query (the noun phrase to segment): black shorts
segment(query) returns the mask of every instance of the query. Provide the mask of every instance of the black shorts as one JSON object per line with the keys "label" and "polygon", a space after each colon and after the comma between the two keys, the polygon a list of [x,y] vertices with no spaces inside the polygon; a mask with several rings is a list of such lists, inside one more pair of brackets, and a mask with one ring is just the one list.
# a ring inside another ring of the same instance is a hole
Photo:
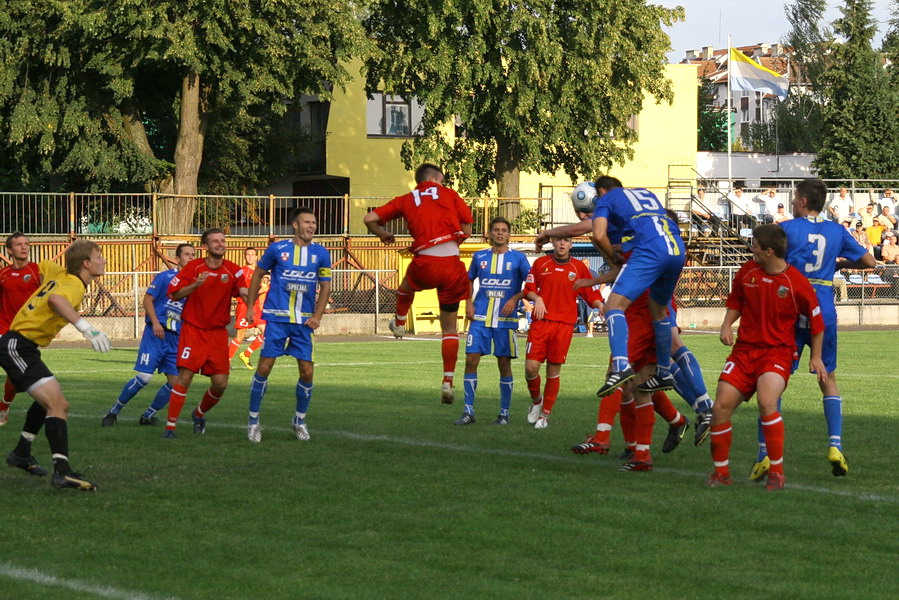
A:
{"label": "black shorts", "polygon": [[36,383],[44,379],[53,377],[52,373],[42,360],[40,350],[37,344],[15,331],[9,331],[0,338],[0,366],[4,369],[17,392],[26,392]]}

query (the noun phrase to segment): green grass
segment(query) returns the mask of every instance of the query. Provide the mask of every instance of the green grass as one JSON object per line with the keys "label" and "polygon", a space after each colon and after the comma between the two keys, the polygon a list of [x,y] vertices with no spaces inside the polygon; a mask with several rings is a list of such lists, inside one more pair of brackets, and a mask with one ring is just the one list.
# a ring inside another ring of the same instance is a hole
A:
{"label": "green grass", "polygon": [[[317,344],[316,388],[309,417],[311,442],[297,442],[290,430],[297,367],[284,358],[276,365],[263,408],[264,440],[259,446],[246,441],[243,427],[251,372],[238,364],[223,402],[211,412],[206,436],[194,436],[183,419],[176,441],[162,441],[160,428],[137,427],[136,420],[161,382],[161,375],[124,410],[116,427],[102,430],[98,422],[132,372],[134,348],[98,355],[83,349],[49,349],[44,356],[71,400],[70,437],[72,463],[101,485],[96,494],[53,490],[47,481],[4,468],[0,478],[3,515],[0,542],[0,598],[32,599],[65,598],[457,598],[896,598],[896,557],[899,553],[899,472],[892,457],[899,427],[895,362],[886,358],[895,336],[890,332],[841,333],[840,381],[845,398],[844,446],[851,470],[847,478],[834,478],[825,459],[826,440],[820,395],[811,375],[795,375],[785,396],[787,490],[775,495],[745,480],[755,455],[755,404],[740,408],[735,417],[732,464],[739,483],[730,489],[705,489],[703,482],[712,465],[707,446],[697,449],[687,442],[670,455],[656,454],[652,473],[623,473],[613,456],[575,456],[567,450],[594,427],[597,401],[593,395],[608,354],[606,340],[576,338],[562,373],[562,389],[549,430],[537,431],[525,423],[526,392],[519,360],[510,427],[489,426],[498,409],[498,375],[492,358],[482,360],[477,425],[453,427],[462,405],[439,405],[440,351],[437,342],[408,340]],[[712,388],[727,351],[711,334],[686,338],[705,368],[706,381]],[[0,449],[13,447],[29,400],[19,396],[8,426],[0,430]],[[22,574],[28,568],[73,585],[109,586],[108,594],[28,581]],[[46,467],[51,461],[44,436],[35,441],[35,454]],[[197,378],[184,412],[196,404],[206,380]],[[658,422],[656,449],[667,429]],[[617,431],[612,454],[622,449]]]}

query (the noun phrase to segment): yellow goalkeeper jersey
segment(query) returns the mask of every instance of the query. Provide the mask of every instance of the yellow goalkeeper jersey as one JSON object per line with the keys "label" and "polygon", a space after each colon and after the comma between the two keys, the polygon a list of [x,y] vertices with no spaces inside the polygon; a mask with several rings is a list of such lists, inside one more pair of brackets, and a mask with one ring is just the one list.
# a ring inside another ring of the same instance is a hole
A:
{"label": "yellow goalkeeper jersey", "polygon": [[10,326],[10,330],[15,331],[42,347],[47,346],[64,326],[69,322],[55,312],[49,302],[49,295],[53,294],[65,297],[75,309],[79,311],[87,287],[79,277],[70,274],[61,266],[51,261],[43,261],[39,264],[42,286],[32,294],[15,316]]}

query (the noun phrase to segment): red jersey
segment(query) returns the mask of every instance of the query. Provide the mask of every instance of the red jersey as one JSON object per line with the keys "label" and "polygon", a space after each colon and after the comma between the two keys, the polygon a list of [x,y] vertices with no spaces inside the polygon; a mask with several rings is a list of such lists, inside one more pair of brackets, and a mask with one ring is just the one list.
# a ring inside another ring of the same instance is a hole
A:
{"label": "red jersey", "polygon": [[29,262],[21,268],[17,269],[10,265],[0,269],[0,334],[6,333],[15,315],[28,299],[40,286],[41,279],[38,263]]}
{"label": "red jersey", "polygon": [[824,332],[824,322],[815,292],[808,280],[796,269],[789,265],[785,271],[777,274],[767,274],[756,261],[750,260],[742,266],[736,275],[726,303],[726,308],[737,310],[741,314],[737,337],[737,346],[796,348],[794,329],[798,318],[805,317],[809,320],[812,335]]}
{"label": "red jersey", "polygon": [[433,182],[422,182],[410,193],[396,197],[386,204],[373,210],[379,217],[382,224],[402,216],[407,222],[409,231],[413,238],[413,243],[411,249],[413,253],[444,243],[452,241],[460,242],[467,237],[462,230],[462,224],[471,224],[473,220],[471,210],[454,190]]}
{"label": "red jersey", "polygon": [[551,254],[536,259],[525,281],[524,293],[535,292],[541,297],[546,308],[545,320],[574,325],[578,320],[577,298],[578,294],[591,306],[594,301],[602,299],[597,286],[582,288],[575,290],[573,286],[576,279],[592,279],[592,274],[581,260],[569,258],[567,262],[559,263]]}
{"label": "red jersey", "polygon": [[188,296],[182,314],[182,320],[200,329],[214,329],[227,327],[231,318],[231,298],[239,296],[239,290],[243,285],[242,270],[238,265],[225,259],[221,266],[215,269],[209,267],[204,258],[192,260],[172,279],[168,289],[169,298],[175,292],[195,282],[201,273],[208,272],[207,280]]}

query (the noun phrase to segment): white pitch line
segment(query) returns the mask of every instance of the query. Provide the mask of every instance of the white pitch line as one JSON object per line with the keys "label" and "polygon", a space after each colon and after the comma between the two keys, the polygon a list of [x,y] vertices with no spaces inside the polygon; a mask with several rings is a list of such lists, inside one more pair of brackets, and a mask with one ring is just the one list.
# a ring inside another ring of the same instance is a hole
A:
{"label": "white pitch line", "polygon": [[[550,455],[513,450],[468,446],[411,438],[382,435],[376,435],[340,430],[326,430],[312,429],[313,434],[370,442],[380,442],[465,453],[470,453],[483,455],[581,465],[585,464],[590,458],[577,458],[569,456]],[[839,490],[796,483],[790,481],[788,485],[789,489],[850,498],[888,504],[899,504],[899,497],[847,490]],[[707,478],[707,473],[654,466],[653,471],[697,479]],[[213,423],[210,427],[245,430],[246,426],[227,423]],[[273,426],[265,426],[266,431],[293,432],[292,428]],[[69,418],[84,418],[94,419],[98,417],[70,413]],[[593,462],[602,468],[617,468],[616,464]]]}
{"label": "white pitch line", "polygon": [[117,600],[179,600],[174,596],[159,597],[120,589],[109,586],[96,585],[91,583],[75,579],[60,578],[34,569],[21,568],[6,562],[0,564],[0,577],[47,586],[59,587],[75,591],[93,594],[99,597]]}

